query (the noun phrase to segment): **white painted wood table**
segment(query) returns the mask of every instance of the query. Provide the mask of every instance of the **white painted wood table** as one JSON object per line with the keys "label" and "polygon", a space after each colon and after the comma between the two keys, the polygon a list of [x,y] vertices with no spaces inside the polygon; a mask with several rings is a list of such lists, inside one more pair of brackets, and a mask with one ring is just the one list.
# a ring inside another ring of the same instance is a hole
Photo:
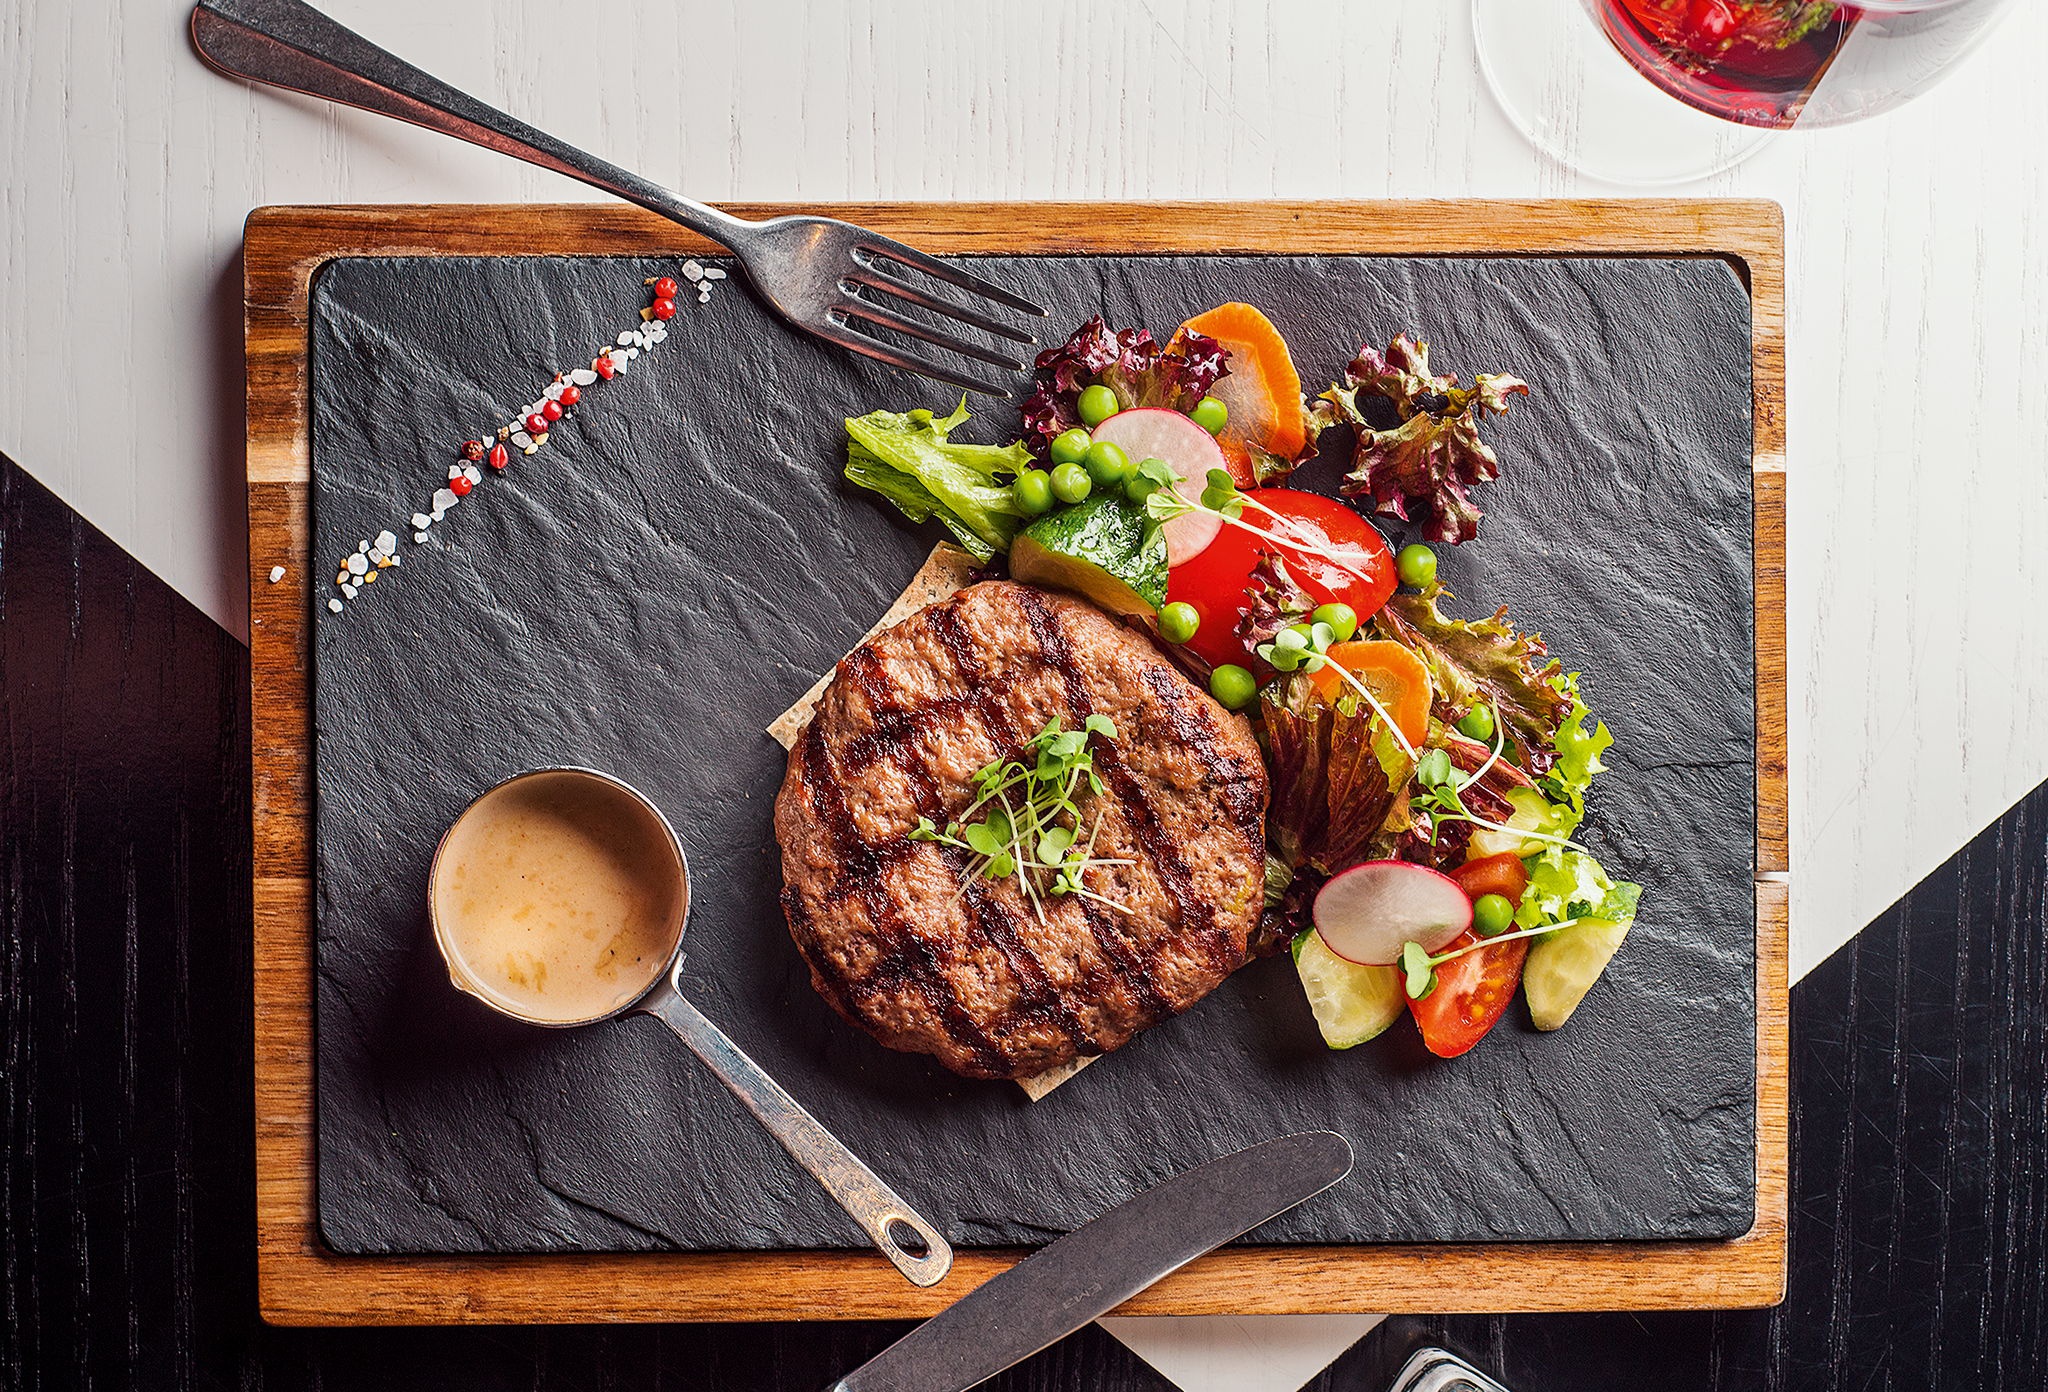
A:
{"label": "white painted wood table", "polygon": [[[2022,2],[1992,42],[1928,97],[1864,126],[1784,139],[1739,169],[1683,192],[1774,197],[1787,207],[1788,232],[1794,980],[2048,773],[2048,644],[2038,641],[2048,593],[2048,191],[2042,149],[2048,142],[2048,5]],[[334,15],[440,75],[567,138],[703,199],[1302,198],[1614,194],[1539,157],[1510,126],[1479,81],[1464,4],[1217,0],[1210,3],[885,0],[565,6],[540,0],[330,0]],[[217,78],[188,51],[183,0],[12,0],[0,9],[0,446],[230,629],[244,631],[247,574],[241,480],[239,228],[251,206],[279,203],[559,200],[589,197],[583,186],[417,130]],[[1362,1318],[1109,1321],[1112,1330],[1186,1387],[1295,1388],[1370,1323]]]}

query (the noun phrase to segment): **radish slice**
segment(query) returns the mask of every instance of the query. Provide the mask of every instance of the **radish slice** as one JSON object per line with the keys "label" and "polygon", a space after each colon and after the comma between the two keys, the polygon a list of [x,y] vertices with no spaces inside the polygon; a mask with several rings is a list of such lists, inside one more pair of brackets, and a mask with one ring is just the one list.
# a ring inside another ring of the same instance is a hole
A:
{"label": "radish slice", "polygon": [[1392,859],[1356,865],[1327,881],[1313,902],[1312,913],[1317,933],[1335,954],[1359,965],[1395,965],[1404,944],[1412,940],[1429,953],[1438,952],[1472,925],[1472,902],[1454,880],[1427,867]]}
{"label": "radish slice", "polygon": [[[1183,412],[1164,408],[1133,408],[1110,417],[1094,429],[1092,439],[1118,444],[1134,466],[1148,458],[1160,458],[1182,478],[1175,491],[1190,503],[1199,503],[1211,468],[1228,468],[1228,461],[1216,439]],[[1178,566],[1207,548],[1224,525],[1215,517],[1192,512],[1163,524],[1169,567]]]}

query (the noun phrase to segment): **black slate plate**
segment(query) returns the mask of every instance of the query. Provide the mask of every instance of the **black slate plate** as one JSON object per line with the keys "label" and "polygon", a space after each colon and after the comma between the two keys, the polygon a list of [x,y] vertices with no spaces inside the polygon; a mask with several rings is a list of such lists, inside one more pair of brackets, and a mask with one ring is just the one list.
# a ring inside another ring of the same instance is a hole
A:
{"label": "black slate plate", "polygon": [[[667,344],[590,398],[543,452],[486,483],[418,548],[402,522],[433,491],[458,441],[505,419],[560,367],[580,364],[643,304],[642,278],[675,266],[629,259],[367,259],[330,264],[313,291],[315,555],[333,559],[388,525],[405,537],[404,561],[342,615],[316,612],[318,1207],[325,1240],[345,1253],[851,1247],[863,1239],[711,1077],[644,1019],[568,1033],[503,1022],[448,987],[424,924],[425,865],[437,836],[474,791],[523,766],[576,761],[613,770],[648,792],[677,822],[696,875],[685,991],[959,1245],[1037,1243],[1180,1168],[1287,1130],[1334,1126],[1359,1149],[1353,1179],[1253,1234],[1269,1242],[1723,1237],[1749,1229],[1754,1197],[1753,713],[1748,300],[1730,267],[1712,259],[1208,258],[996,259],[985,271],[1050,306],[1060,332],[1090,313],[1162,329],[1225,298],[1256,301],[1281,325],[1309,382],[1328,381],[1360,342],[1414,329],[1436,344],[1441,369],[1517,371],[1537,392],[1487,431],[1506,462],[1478,542],[1443,560],[1468,614],[1502,602],[1548,637],[1619,737],[1586,834],[1612,869],[1646,884],[1643,916],[1613,966],[1565,1032],[1536,1034],[1521,1008],[1465,1059],[1434,1061],[1406,1025],[1349,1054],[1324,1051],[1285,957],[1252,965],[1203,1003],[1032,1105],[1013,1085],[966,1082],[852,1032],[813,995],[781,920],[770,810],[784,756],[761,730],[892,601],[935,539],[838,480],[842,415],[951,402],[944,390],[837,354],[785,330],[731,281],[708,306],[686,300]],[[1015,412],[984,405],[973,437],[999,439]],[[1328,489],[1343,439],[1302,480]]]}

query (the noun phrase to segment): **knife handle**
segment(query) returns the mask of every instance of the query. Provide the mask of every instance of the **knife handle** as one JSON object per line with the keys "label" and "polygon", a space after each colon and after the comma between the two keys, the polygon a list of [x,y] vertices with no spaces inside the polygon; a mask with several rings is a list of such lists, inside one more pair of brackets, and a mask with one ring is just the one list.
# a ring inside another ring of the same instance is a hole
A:
{"label": "knife handle", "polygon": [[954,1255],[945,1238],[887,1185],[693,1005],[689,1004],[666,978],[634,1009],[657,1017],[701,1059],[856,1222],[905,1277],[918,1286],[933,1286],[947,1275]]}

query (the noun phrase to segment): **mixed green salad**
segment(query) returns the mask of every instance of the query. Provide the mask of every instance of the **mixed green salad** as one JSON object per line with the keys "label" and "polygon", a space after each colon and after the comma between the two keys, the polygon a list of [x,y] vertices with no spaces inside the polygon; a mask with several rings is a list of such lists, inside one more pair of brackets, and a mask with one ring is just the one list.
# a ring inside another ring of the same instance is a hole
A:
{"label": "mixed green salad", "polygon": [[[1326,1043],[1350,1049],[1411,1015],[1430,1050],[1447,1058],[1467,1051],[1504,1016],[1519,986],[1537,1029],[1557,1029],[1573,1013],[1627,936],[1642,891],[1610,874],[1577,835],[1612,735],[1538,634],[1518,629],[1503,606],[1488,618],[1453,618],[1431,545],[1474,541],[1483,515],[1471,492],[1500,472],[1480,425],[1530,388],[1515,376],[1479,374],[1469,388],[1430,368],[1428,345],[1402,334],[1383,353],[1367,345],[1311,404],[1281,334],[1255,306],[1229,303],[1188,321],[1161,343],[1146,329],[1112,330],[1097,316],[1040,358],[1020,438],[1001,446],[955,441],[968,410],[876,412],[847,421],[846,477],[919,522],[934,521],[986,565],[1003,558],[1013,579],[1074,591],[1148,629],[1218,701],[1253,721],[1269,770],[1267,906],[1254,951],[1289,951]],[[1287,484],[1332,429],[1351,432],[1343,501]],[[1396,551],[1360,508],[1420,534]]]}

